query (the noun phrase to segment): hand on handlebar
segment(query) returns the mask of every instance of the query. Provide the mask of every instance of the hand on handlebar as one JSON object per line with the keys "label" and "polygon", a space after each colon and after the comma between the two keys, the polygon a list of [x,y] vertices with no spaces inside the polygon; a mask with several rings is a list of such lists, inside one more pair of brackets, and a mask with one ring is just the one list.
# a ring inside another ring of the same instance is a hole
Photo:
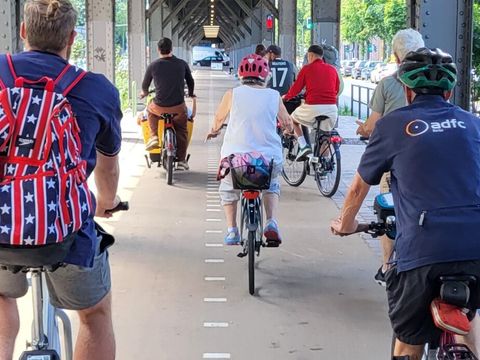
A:
{"label": "hand on handlebar", "polygon": [[359,231],[359,227],[363,225],[359,225],[357,220],[353,220],[355,221],[353,223],[349,225],[343,224],[343,223],[340,217],[336,219],[331,221],[331,230],[332,234],[339,236],[346,236],[351,235],[355,233],[363,231],[364,230]]}
{"label": "hand on handlebar", "polygon": [[126,210],[125,208],[125,204],[127,204],[126,207],[128,207],[128,203],[122,203],[120,198],[117,194],[113,202],[105,202],[100,198],[102,197],[98,197],[97,201],[96,212],[95,216],[97,217],[106,218],[111,218],[115,212],[119,211],[120,210]]}
{"label": "hand on handlebar", "polygon": [[211,129],[209,133],[207,134],[205,142],[206,141],[207,141],[211,139],[215,138],[221,133],[221,129],[217,130]]}
{"label": "hand on handlebar", "polygon": [[139,99],[141,100],[145,98],[147,95],[143,90],[139,95]]}

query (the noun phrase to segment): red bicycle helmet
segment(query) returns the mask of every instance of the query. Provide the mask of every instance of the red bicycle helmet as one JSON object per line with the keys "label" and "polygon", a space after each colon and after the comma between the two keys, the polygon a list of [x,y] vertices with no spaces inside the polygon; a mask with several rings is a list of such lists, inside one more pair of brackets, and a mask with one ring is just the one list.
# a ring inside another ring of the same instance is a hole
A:
{"label": "red bicycle helmet", "polygon": [[265,82],[269,74],[269,68],[268,63],[265,59],[258,55],[254,54],[250,54],[243,58],[241,62],[239,67],[238,74],[240,79],[251,78],[257,78]]}

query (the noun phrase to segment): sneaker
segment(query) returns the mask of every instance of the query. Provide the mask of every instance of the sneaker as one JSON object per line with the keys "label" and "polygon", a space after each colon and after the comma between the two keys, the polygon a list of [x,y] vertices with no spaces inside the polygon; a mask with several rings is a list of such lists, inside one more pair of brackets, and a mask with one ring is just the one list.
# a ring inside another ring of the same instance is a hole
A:
{"label": "sneaker", "polygon": [[233,232],[228,232],[225,238],[224,239],[224,244],[227,245],[239,245],[240,243],[240,235],[238,231],[231,231]]}
{"label": "sneaker", "polygon": [[274,220],[268,220],[266,225],[264,229],[264,235],[266,239],[267,245],[269,247],[278,247],[282,242],[279,232],[278,225],[276,221]]}
{"label": "sneaker", "polygon": [[460,308],[454,305],[449,304],[439,298],[437,298],[432,301],[430,306],[433,319],[436,326],[441,329],[445,331],[460,335],[467,335],[470,330],[470,322],[465,312]]}
{"label": "sneaker", "polygon": [[296,160],[297,161],[303,161],[307,160],[308,156],[308,155],[312,154],[312,151],[309,145],[304,146],[306,147],[300,148],[300,149],[297,155]]}
{"label": "sneaker", "polygon": [[375,281],[381,286],[386,287],[385,272],[383,272],[383,266],[381,266],[378,270],[374,277]]}
{"label": "sneaker", "polygon": [[189,170],[189,167],[188,162],[184,161],[179,161],[178,163],[177,161],[176,168],[177,170],[184,171]]}
{"label": "sneaker", "polygon": [[154,150],[159,148],[159,140],[158,136],[152,136],[148,141],[146,144],[146,150],[149,151]]}

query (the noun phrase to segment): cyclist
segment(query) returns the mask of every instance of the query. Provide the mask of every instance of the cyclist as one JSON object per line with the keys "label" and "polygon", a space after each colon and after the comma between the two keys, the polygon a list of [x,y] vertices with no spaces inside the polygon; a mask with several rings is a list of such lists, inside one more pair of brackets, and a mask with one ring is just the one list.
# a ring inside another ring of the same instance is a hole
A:
{"label": "cyclist", "polygon": [[269,66],[271,75],[267,83],[267,87],[278,91],[282,96],[286,94],[292,85],[295,79],[295,73],[296,73],[294,65],[290,62],[281,58],[281,48],[275,45],[270,45],[266,50],[266,57],[269,62]]}
{"label": "cyclist", "polygon": [[255,50],[255,54],[261,56],[261,57],[265,57],[267,53],[266,50],[265,46],[262,44],[257,44]]}
{"label": "cyclist", "polygon": [[[106,360],[115,358],[115,345],[111,314],[110,272],[107,251],[100,251],[100,242],[97,238],[93,218],[89,218],[83,225],[69,254],[65,261],[68,265],[46,275],[51,301],[54,306],[77,311],[80,319],[79,323],[80,327],[75,352],[75,359],[92,360]],[[118,91],[104,76],[89,72],[73,89],[67,96],[77,117],[82,145],[82,157],[87,163],[87,171],[90,176],[95,167],[95,181],[98,192],[96,199],[97,206],[96,215],[102,217],[110,216],[105,210],[115,208],[119,201],[116,196],[119,174],[118,154],[121,146],[121,134],[120,121],[122,116]],[[33,81],[45,76],[56,79],[68,63],[68,57],[76,35],[75,28],[77,13],[69,0],[27,0],[24,7],[24,21],[21,26],[20,35],[23,40],[26,51],[13,56],[13,66],[17,74]],[[24,296],[28,290],[27,280],[24,273],[15,274],[0,269],[0,359],[12,359],[15,339],[19,330],[18,312],[15,299]],[[0,76],[5,81],[4,75],[10,70],[1,67]]]}
{"label": "cyclist", "polygon": [[284,97],[284,100],[288,101],[298,95],[304,88],[306,89],[305,100],[291,115],[293,119],[294,123],[295,134],[297,135],[300,148],[297,158],[298,161],[304,160],[312,151],[305,138],[301,129],[301,125],[312,127],[317,116],[328,116],[327,120],[321,122],[320,129],[324,131],[329,131],[333,130],[338,116],[337,97],[339,93],[340,85],[339,77],[335,68],[323,61],[323,48],[317,45],[313,45],[309,47],[307,54],[309,63],[303,67],[299,73],[298,78]]}
{"label": "cyclist", "polygon": [[184,85],[186,80],[188,88],[188,95],[194,98],[194,80],[191,74],[190,68],[186,62],[174,56],[172,52],[172,41],[168,38],[162,38],[158,43],[158,49],[160,58],[151,63],[147,69],[142,85],[142,91],[139,97],[143,98],[148,95],[148,90],[153,80],[156,91],[156,95],[154,99],[148,106],[148,119],[151,132],[151,136],[146,145],[146,150],[149,151],[159,147],[158,131],[158,122],[162,114],[167,113],[177,114],[173,119],[174,127],[176,132],[177,144],[177,168],[181,170],[188,170],[189,166],[186,160],[188,141],[187,116],[187,109],[185,103]]}
{"label": "cyclist", "polygon": [[[213,126],[206,139],[218,136],[225,121],[229,116],[228,126],[221,151],[221,157],[225,158],[234,153],[241,153],[260,152],[267,160],[274,159],[274,166],[270,188],[265,192],[264,201],[267,220],[264,232],[267,240],[278,244],[282,243],[276,219],[276,209],[278,205],[280,190],[279,176],[282,164],[282,145],[276,131],[277,117],[284,128],[291,131],[293,126],[291,119],[278,92],[274,90],[265,88],[269,70],[267,61],[259,55],[253,54],[247,56],[241,61],[238,72],[242,85],[226,92],[217,110]],[[233,189],[231,177],[227,177],[221,181],[219,190],[226,217],[228,230],[225,239],[225,245],[236,245],[240,243],[240,237],[236,219],[237,203],[240,198],[239,191]]]}
{"label": "cyclist", "polygon": [[[391,170],[392,190],[397,220],[396,258],[392,267],[386,272],[387,293],[390,319],[396,338],[394,353],[396,359],[421,359],[424,344],[439,335],[429,311],[430,302],[439,294],[436,279],[441,275],[456,274],[471,274],[480,279],[480,243],[475,236],[480,226],[480,194],[478,190],[480,182],[480,124],[475,116],[448,102],[456,82],[456,68],[451,56],[438,49],[422,48],[407,54],[398,71],[398,75],[405,87],[406,98],[409,106],[395,110],[378,121],[347,196],[340,217],[331,223],[333,234],[342,235],[354,232],[357,227],[356,215],[371,185],[377,185],[384,173]],[[470,314],[474,316],[479,305],[480,295],[478,288],[471,295],[472,300]],[[463,321],[463,315],[453,315],[455,321]],[[475,348],[470,342],[468,347]]]}
{"label": "cyclist", "polygon": [[[358,126],[357,134],[366,137],[370,136],[377,121],[382,117],[397,109],[405,106],[406,102],[403,85],[398,77],[397,72],[382,79],[374,90],[372,98],[369,105],[372,111],[366,122],[357,121]],[[408,52],[416,50],[424,46],[424,42],[420,33],[412,29],[405,29],[397,32],[392,41],[392,48],[397,64],[401,63]],[[383,263],[375,275],[375,279],[380,285],[385,286],[385,273],[388,268],[388,262],[393,250],[393,242],[386,236],[381,236]],[[380,192],[385,193],[390,192],[390,175],[385,173],[380,183]]]}

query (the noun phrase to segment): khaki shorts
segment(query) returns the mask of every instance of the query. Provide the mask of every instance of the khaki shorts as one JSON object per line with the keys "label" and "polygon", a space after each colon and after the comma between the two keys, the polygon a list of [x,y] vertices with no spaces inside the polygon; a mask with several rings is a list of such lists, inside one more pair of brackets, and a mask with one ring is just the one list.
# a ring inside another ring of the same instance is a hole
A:
{"label": "khaki shorts", "polygon": [[380,193],[387,193],[391,192],[391,176],[390,172],[386,172],[388,173],[384,173],[381,179],[380,184]]}
{"label": "khaki shorts", "polygon": [[[85,268],[74,265],[69,265],[59,268],[54,272],[46,272],[45,276],[49,292],[51,304],[58,308],[73,310],[83,310],[94,306],[100,302],[109,292],[111,288],[110,268],[108,258],[108,251],[100,252],[100,241],[98,241],[98,247],[92,268]],[[11,298],[19,298],[24,296],[28,290],[28,285],[25,273],[20,273],[14,274],[6,270],[0,270],[0,295]]]}
{"label": "khaki shorts", "polygon": [[337,121],[338,115],[338,109],[336,105],[310,105],[303,102],[291,115],[294,121],[302,125],[312,128],[315,123],[315,118],[318,116],[326,116],[329,118],[320,122],[320,129],[324,131],[332,131],[335,127]]}

